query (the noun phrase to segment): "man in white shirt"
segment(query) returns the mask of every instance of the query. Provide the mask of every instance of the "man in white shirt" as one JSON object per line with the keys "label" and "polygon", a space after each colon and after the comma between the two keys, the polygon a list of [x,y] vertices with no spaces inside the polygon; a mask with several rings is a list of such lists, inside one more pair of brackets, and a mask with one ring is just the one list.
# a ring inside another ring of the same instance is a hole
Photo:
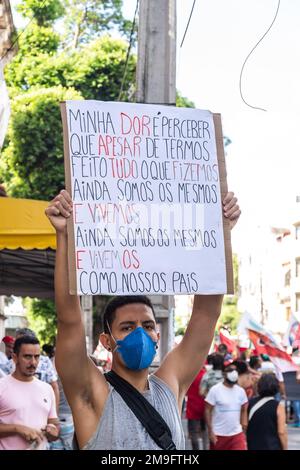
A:
{"label": "man in white shirt", "polygon": [[246,431],[247,423],[247,412],[248,400],[244,389],[237,385],[238,375],[235,364],[230,363],[225,363],[223,368],[224,380],[211,388],[205,400],[206,407],[205,412],[206,419],[211,448],[211,450],[247,450],[245,433],[242,431]]}

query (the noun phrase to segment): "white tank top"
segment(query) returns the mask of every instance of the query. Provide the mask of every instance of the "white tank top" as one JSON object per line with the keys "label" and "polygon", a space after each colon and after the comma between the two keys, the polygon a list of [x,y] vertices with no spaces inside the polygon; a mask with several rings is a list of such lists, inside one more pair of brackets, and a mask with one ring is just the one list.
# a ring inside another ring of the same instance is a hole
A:
{"label": "white tank top", "polygon": [[[103,413],[96,431],[89,441],[82,450],[161,450],[153,440],[143,426],[113,387],[110,385],[110,392],[105,405]],[[167,385],[160,379],[154,375],[149,376],[149,390],[143,393],[144,396],[165,420],[169,427],[172,434],[172,438],[177,450],[183,450],[185,447],[185,440],[176,399],[173,393]]]}

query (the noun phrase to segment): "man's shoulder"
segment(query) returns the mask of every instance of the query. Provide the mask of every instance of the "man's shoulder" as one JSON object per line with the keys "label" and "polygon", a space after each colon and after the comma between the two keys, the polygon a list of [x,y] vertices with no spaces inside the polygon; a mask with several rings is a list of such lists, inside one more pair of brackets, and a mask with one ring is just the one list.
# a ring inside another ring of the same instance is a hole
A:
{"label": "man's shoulder", "polygon": [[235,384],[233,388],[235,392],[239,395],[245,397],[243,396],[247,397],[247,395],[244,388],[237,384]]}
{"label": "man's shoulder", "polygon": [[5,375],[5,376],[0,378],[0,390],[1,390],[7,386],[7,384],[10,384],[12,380],[11,379],[11,375]]}
{"label": "man's shoulder", "polygon": [[219,393],[220,389],[223,389],[223,384],[222,382],[218,382],[217,384],[212,385],[208,393],[208,394],[212,395],[218,393]]}
{"label": "man's shoulder", "polygon": [[224,387],[223,381],[221,381],[223,380],[219,381],[210,388],[216,390],[220,389],[223,389]]}
{"label": "man's shoulder", "polygon": [[48,383],[41,380],[36,377],[33,378],[35,379],[31,382],[32,386],[33,387],[42,390],[47,391],[51,393],[52,389],[51,385]]}

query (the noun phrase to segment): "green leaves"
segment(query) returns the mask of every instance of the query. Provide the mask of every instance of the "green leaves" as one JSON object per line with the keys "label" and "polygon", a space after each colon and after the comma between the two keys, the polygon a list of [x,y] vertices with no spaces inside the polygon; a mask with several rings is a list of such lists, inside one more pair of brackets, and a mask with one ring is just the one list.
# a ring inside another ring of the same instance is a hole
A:
{"label": "green leaves", "polygon": [[64,29],[64,41],[66,46],[74,49],[95,39],[113,29],[125,34],[129,32],[131,28],[131,22],[126,21],[123,17],[122,12],[122,0],[65,0],[64,3],[67,14],[64,19],[63,25]]}
{"label": "green leaves", "polygon": [[64,8],[62,2],[59,0],[23,0],[22,3],[17,6],[17,10],[26,17],[30,18],[34,17],[35,21],[39,26],[43,26],[47,25],[51,23],[58,18],[62,16],[64,12]]}
{"label": "green leaves", "polygon": [[25,197],[33,199],[51,199],[58,191],[64,187],[64,175],[62,129],[59,104],[62,100],[73,99],[81,99],[81,95],[73,89],[68,90],[60,87],[38,89],[22,94],[15,98],[12,104],[12,112],[8,136],[9,142],[2,154],[0,170],[0,174],[7,183],[7,188],[10,195],[20,197]]}
{"label": "green leaves", "polygon": [[29,327],[33,329],[42,343],[55,344],[56,334],[56,327],[57,323],[55,306],[54,301],[50,300],[45,300],[26,298],[25,301],[25,305],[27,312],[27,317],[29,321]]}

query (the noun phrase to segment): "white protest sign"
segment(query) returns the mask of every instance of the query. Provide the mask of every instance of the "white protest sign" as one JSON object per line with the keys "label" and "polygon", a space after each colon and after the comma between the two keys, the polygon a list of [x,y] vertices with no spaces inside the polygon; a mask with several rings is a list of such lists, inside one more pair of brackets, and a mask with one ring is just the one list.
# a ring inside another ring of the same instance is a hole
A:
{"label": "white protest sign", "polygon": [[88,295],[111,294],[117,295],[223,293],[232,291],[231,247],[228,225],[222,214],[222,200],[227,190],[220,117],[204,110],[153,105],[91,101],[66,101],[62,106],[66,176],[66,185],[74,204],[72,220],[68,227],[70,293]]}

